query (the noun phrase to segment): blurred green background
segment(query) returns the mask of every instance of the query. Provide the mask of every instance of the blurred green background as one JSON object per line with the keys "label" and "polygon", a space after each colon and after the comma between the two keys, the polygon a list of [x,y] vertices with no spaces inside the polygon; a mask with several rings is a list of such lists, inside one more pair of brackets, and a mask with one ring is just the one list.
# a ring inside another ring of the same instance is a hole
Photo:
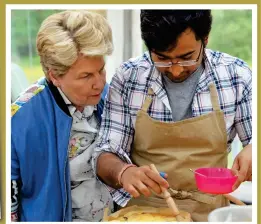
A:
{"label": "blurred green background", "polygon": [[[252,14],[251,10],[212,10],[213,18],[213,22],[212,29],[209,40],[208,48],[224,52],[240,58],[246,61],[251,68],[252,54]],[[61,10],[12,10],[12,15],[11,28],[12,62],[13,62],[21,66],[25,73],[29,82],[30,83],[35,82],[39,77],[43,76],[43,74],[36,51],[36,36],[41,23],[47,17],[55,12],[59,12]],[[106,16],[106,10],[93,10],[100,13]]]}
{"label": "blurred green background", "polygon": [[[17,64],[22,67],[22,68],[25,73],[29,83],[33,83],[41,77],[44,76],[40,63],[40,60],[37,54],[36,47],[36,37],[41,24],[45,18],[49,17],[48,16],[58,12],[65,11],[63,10],[11,10],[11,51],[12,62]],[[106,10],[91,10],[101,14],[106,16]]]}

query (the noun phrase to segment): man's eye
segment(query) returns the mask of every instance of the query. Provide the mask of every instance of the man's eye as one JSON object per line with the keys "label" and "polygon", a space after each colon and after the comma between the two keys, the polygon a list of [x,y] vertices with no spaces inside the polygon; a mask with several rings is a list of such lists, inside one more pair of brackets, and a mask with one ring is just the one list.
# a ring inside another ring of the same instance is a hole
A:
{"label": "man's eye", "polygon": [[163,57],[158,57],[159,60],[164,61],[169,60],[167,58]]}
{"label": "man's eye", "polygon": [[183,60],[190,60],[192,57],[191,53],[190,55],[187,55],[183,57],[180,58]]}

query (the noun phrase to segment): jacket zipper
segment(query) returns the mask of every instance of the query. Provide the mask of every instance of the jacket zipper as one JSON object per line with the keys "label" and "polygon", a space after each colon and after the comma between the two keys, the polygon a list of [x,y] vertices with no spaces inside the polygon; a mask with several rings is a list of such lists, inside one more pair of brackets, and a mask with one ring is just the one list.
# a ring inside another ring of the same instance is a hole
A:
{"label": "jacket zipper", "polygon": [[70,136],[71,128],[72,124],[71,123],[69,130],[70,130],[69,132],[69,136],[67,146],[67,154],[65,162],[64,174],[64,178],[65,194],[66,198],[65,199],[65,204],[63,217],[63,221],[65,221],[66,209],[68,200],[67,195],[66,180],[66,171],[68,160],[69,150],[68,145],[69,147]]}

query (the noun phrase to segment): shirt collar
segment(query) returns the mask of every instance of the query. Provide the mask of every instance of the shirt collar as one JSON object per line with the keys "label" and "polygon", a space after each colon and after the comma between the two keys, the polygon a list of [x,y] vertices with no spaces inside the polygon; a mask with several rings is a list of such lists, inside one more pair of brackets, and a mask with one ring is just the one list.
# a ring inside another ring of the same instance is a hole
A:
{"label": "shirt collar", "polygon": [[216,81],[212,78],[215,76],[215,70],[213,67],[211,62],[212,62],[210,54],[208,49],[204,49],[203,61],[204,65],[204,70],[198,82],[195,93],[197,94],[198,93],[202,92],[209,91],[209,86],[208,88],[209,83]]}
{"label": "shirt collar", "polygon": [[68,105],[72,105],[72,103],[70,101],[59,87],[57,87],[57,88],[63,99],[67,106]]}

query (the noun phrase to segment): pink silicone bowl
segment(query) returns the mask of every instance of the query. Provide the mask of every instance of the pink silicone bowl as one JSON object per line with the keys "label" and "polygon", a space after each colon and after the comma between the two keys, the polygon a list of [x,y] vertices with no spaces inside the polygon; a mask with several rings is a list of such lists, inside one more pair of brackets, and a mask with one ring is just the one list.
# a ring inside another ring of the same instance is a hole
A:
{"label": "pink silicone bowl", "polygon": [[[233,175],[230,169],[222,168],[200,168],[195,170],[195,178],[198,189],[199,190],[206,193],[215,194],[224,194],[231,193],[232,191],[232,187],[236,181],[238,177]],[[202,176],[196,173],[199,173],[205,176]]]}

